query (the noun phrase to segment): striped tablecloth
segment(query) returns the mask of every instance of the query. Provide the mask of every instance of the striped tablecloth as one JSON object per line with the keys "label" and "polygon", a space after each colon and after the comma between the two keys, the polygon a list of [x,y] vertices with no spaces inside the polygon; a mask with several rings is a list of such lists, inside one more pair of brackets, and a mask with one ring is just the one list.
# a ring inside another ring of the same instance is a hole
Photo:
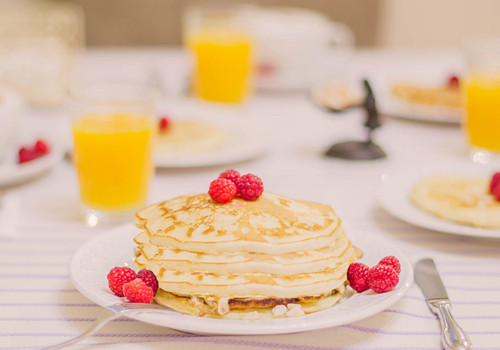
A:
{"label": "striped tablecloth", "polygon": [[[383,237],[402,250],[412,263],[423,257],[434,258],[448,291],[456,318],[471,337],[474,349],[500,349],[500,240],[450,235],[412,226],[384,212],[377,203],[375,190],[382,174],[397,168],[417,169],[431,162],[467,161],[461,132],[458,126],[417,123],[386,118],[385,126],[376,133],[377,141],[388,152],[388,159],[370,162],[350,162],[324,158],[319,155],[331,142],[360,137],[362,114],[356,110],[341,116],[332,116],[315,108],[303,95],[287,95],[257,96],[243,108],[226,110],[221,107],[205,107],[221,113],[239,113],[244,123],[262,123],[269,134],[269,153],[255,160],[231,165],[243,172],[254,172],[264,180],[266,190],[295,198],[308,199],[331,204],[343,220],[346,226],[364,234]],[[69,263],[73,254],[85,241],[105,232],[108,228],[87,229],[80,221],[76,174],[70,163],[64,160],[45,176],[14,189],[20,197],[21,213],[14,238],[0,240],[0,350],[15,349],[36,349],[78,335],[94,322],[99,307],[79,293],[69,280]],[[407,294],[398,302],[376,315],[357,322],[323,330],[283,335],[253,336],[203,336],[184,333],[123,318],[114,321],[74,348],[97,347],[123,349],[131,348],[206,349],[289,349],[300,350],[329,349],[440,349],[440,329],[436,317],[430,312],[418,287],[412,285]],[[152,183],[151,202],[187,193],[205,192],[210,180],[227,167],[216,166],[200,169],[159,169]],[[120,57],[123,64],[130,60],[143,62],[143,66],[169,58],[170,53],[161,51],[89,52],[84,63],[88,69]],[[396,53],[361,52],[354,61],[353,73],[376,74],[377,67],[387,67],[387,58]],[[32,130],[45,130],[47,125],[62,122],[48,112],[34,112],[26,119]],[[175,112],[200,110],[199,104],[170,100],[164,102],[164,109]],[[423,59],[442,67],[443,57],[455,57],[439,54],[422,54]],[[399,58],[400,67],[409,62]],[[401,53],[402,58],[414,57]]]}

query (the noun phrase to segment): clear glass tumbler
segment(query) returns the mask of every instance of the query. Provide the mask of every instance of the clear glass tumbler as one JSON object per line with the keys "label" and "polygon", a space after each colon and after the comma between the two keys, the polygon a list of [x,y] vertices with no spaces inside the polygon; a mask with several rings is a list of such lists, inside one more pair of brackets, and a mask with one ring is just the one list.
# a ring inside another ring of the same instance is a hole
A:
{"label": "clear glass tumbler", "polygon": [[467,72],[464,83],[465,120],[464,129],[473,160],[482,163],[487,163],[491,157],[500,155],[500,38],[495,39],[485,39],[470,41],[466,46]]}
{"label": "clear glass tumbler", "polygon": [[154,125],[153,119],[158,92],[153,87],[124,83],[100,83],[73,88],[71,110],[74,147],[73,157],[78,176],[81,199],[85,207],[85,221],[90,227],[105,222],[119,222],[132,219],[135,211],[146,203],[150,179],[154,171],[152,160],[153,129]]}
{"label": "clear glass tumbler", "polygon": [[227,103],[242,103],[251,92],[252,85],[254,58],[254,40],[252,35],[250,18],[253,8],[249,5],[221,2],[207,4],[195,4],[186,9],[184,16],[183,31],[185,45],[192,56],[193,66],[193,91],[196,97],[209,101]]}

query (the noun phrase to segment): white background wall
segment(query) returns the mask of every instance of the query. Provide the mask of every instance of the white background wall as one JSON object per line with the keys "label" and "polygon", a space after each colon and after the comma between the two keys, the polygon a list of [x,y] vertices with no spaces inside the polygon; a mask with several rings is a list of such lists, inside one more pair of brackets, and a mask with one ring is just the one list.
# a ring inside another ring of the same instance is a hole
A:
{"label": "white background wall", "polygon": [[473,37],[496,36],[500,37],[500,0],[381,0],[379,11],[378,27],[376,45],[383,47],[458,47],[465,39]]}

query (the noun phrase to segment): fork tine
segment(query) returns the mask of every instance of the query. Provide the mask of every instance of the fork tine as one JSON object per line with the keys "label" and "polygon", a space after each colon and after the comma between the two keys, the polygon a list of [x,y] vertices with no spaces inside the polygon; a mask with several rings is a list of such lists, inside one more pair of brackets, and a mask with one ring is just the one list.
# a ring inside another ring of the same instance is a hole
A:
{"label": "fork tine", "polygon": [[128,310],[169,310],[169,309],[163,306],[156,304],[134,303],[119,303],[109,306],[108,309],[109,309],[116,312],[120,312]]}

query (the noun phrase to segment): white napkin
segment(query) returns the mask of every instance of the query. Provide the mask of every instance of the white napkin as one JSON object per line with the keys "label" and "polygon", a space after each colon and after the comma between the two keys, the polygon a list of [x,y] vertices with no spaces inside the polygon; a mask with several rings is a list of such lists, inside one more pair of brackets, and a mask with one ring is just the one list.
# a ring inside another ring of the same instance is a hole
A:
{"label": "white napkin", "polygon": [[10,238],[14,236],[16,232],[16,228],[19,216],[19,212],[20,200],[18,194],[12,191],[4,193],[0,192],[0,238]]}

